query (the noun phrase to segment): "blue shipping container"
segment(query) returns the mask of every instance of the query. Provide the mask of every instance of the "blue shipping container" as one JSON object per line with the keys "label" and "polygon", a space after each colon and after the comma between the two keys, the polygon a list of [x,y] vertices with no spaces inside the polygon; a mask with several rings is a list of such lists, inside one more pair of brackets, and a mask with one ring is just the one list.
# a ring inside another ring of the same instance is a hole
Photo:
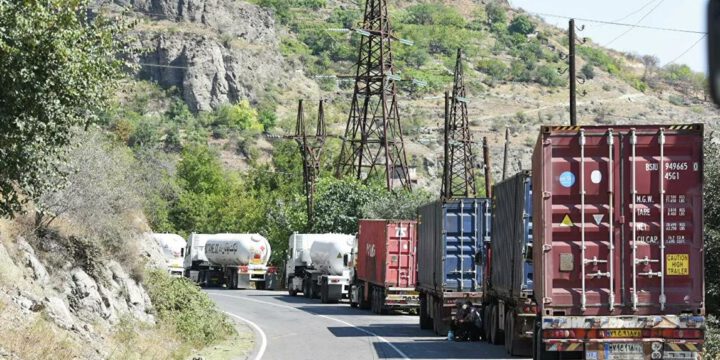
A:
{"label": "blue shipping container", "polygon": [[437,201],[419,207],[418,243],[417,247],[418,259],[418,289],[435,292],[477,292],[482,290],[486,255],[485,250],[490,238],[491,215],[489,199],[477,198],[451,199],[445,202]]}

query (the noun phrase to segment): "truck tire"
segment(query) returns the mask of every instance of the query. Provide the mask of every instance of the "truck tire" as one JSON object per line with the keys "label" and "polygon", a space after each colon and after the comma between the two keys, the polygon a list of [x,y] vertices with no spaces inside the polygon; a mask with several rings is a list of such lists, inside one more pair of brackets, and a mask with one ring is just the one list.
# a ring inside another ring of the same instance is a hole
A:
{"label": "truck tire", "polygon": [[258,290],[265,290],[266,284],[266,282],[264,281],[258,281],[260,282],[255,282],[255,289]]}
{"label": "truck tire", "polygon": [[491,322],[490,327],[490,333],[491,331],[490,337],[491,343],[495,345],[499,345],[503,343],[504,340],[502,334],[501,330],[499,328],[499,316],[498,311],[499,309],[497,305],[493,304],[491,307],[491,314],[490,318]]}
{"label": "truck tire", "polygon": [[308,298],[310,298],[311,292],[310,287],[311,289],[311,285],[309,280],[304,278],[302,283],[303,285],[303,297]]}
{"label": "truck tire", "polygon": [[366,310],[370,308],[370,302],[365,299],[365,286],[368,286],[366,285],[362,285],[364,286],[360,286],[358,293],[359,293],[359,305],[360,309],[362,309]]}
{"label": "truck tire", "polygon": [[293,297],[297,295],[297,290],[294,289],[292,283],[293,277],[289,277],[287,281],[288,292],[289,296]]}
{"label": "truck tire", "polygon": [[323,277],[321,281],[320,295],[321,303],[328,303],[328,289],[327,278]]}
{"label": "truck tire", "polygon": [[444,318],[444,313],[443,302],[439,301],[435,302],[436,307],[435,316],[433,320],[434,327],[435,333],[439,336],[443,336],[443,337],[447,336],[448,331],[450,327],[445,323]]}
{"label": "truck tire", "polygon": [[483,333],[484,339],[485,341],[490,342],[490,332],[491,334],[490,327],[490,310],[491,306],[490,304],[486,304],[483,308]]}
{"label": "truck tire", "polygon": [[424,330],[428,330],[433,328],[432,319],[428,316],[427,301],[425,293],[421,293],[419,297],[420,302],[419,311],[419,318],[420,328]]}
{"label": "truck tire", "polygon": [[370,300],[371,305],[371,309],[372,313],[379,314],[378,307],[377,288],[370,286],[371,292],[371,302]]}

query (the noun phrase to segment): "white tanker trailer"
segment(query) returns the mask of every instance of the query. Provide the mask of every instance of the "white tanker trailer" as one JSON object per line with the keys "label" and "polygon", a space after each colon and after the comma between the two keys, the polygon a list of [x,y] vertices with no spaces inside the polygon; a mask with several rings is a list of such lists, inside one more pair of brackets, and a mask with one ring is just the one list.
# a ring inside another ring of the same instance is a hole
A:
{"label": "white tanker trailer", "polygon": [[266,238],[258,234],[192,234],[189,240],[184,263],[186,276],[199,284],[206,286],[220,286],[224,285],[228,288],[233,289],[250,287],[250,283],[254,283],[256,289],[264,289],[266,280],[267,264],[271,254],[270,245]]}
{"label": "white tanker trailer", "polygon": [[292,297],[301,291],[305,297],[312,298],[319,297],[323,303],[339,301],[342,297],[347,297],[351,276],[351,269],[348,265],[354,242],[354,236],[342,234],[294,234],[290,237],[287,275],[289,293]]}
{"label": "white tanker trailer", "polygon": [[152,233],[150,235],[160,247],[164,256],[168,270],[168,273],[172,276],[179,277],[183,276],[184,268],[183,264],[186,245],[186,241],[180,235],[165,233]]}

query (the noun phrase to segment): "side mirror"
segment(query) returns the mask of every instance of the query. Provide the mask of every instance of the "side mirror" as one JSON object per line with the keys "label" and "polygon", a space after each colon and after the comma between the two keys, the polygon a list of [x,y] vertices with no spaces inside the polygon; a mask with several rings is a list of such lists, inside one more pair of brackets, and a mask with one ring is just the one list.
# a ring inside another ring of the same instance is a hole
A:
{"label": "side mirror", "polygon": [[710,0],[708,5],[707,20],[708,55],[708,80],[711,94],[713,99],[716,104],[720,105],[720,0]]}
{"label": "side mirror", "polygon": [[344,254],[343,257],[343,262],[344,266],[346,266],[347,268],[349,261],[349,256],[348,254]]}

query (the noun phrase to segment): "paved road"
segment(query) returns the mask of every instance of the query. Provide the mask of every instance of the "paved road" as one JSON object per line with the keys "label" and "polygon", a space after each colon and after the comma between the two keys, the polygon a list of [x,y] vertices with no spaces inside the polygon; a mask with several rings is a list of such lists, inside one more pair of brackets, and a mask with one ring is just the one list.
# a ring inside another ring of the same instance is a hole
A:
{"label": "paved road", "polygon": [[[417,316],[403,315],[375,315],[368,311],[350,308],[347,303],[333,304],[322,304],[317,300],[288,296],[286,292],[214,289],[207,292],[220,309],[241,320],[251,322],[259,333],[257,350],[263,353],[262,359],[272,360],[299,359],[326,360],[379,359],[509,359],[502,346],[493,346],[483,342],[451,342],[436,336],[430,331],[419,329]],[[266,347],[260,348],[265,337]]]}

